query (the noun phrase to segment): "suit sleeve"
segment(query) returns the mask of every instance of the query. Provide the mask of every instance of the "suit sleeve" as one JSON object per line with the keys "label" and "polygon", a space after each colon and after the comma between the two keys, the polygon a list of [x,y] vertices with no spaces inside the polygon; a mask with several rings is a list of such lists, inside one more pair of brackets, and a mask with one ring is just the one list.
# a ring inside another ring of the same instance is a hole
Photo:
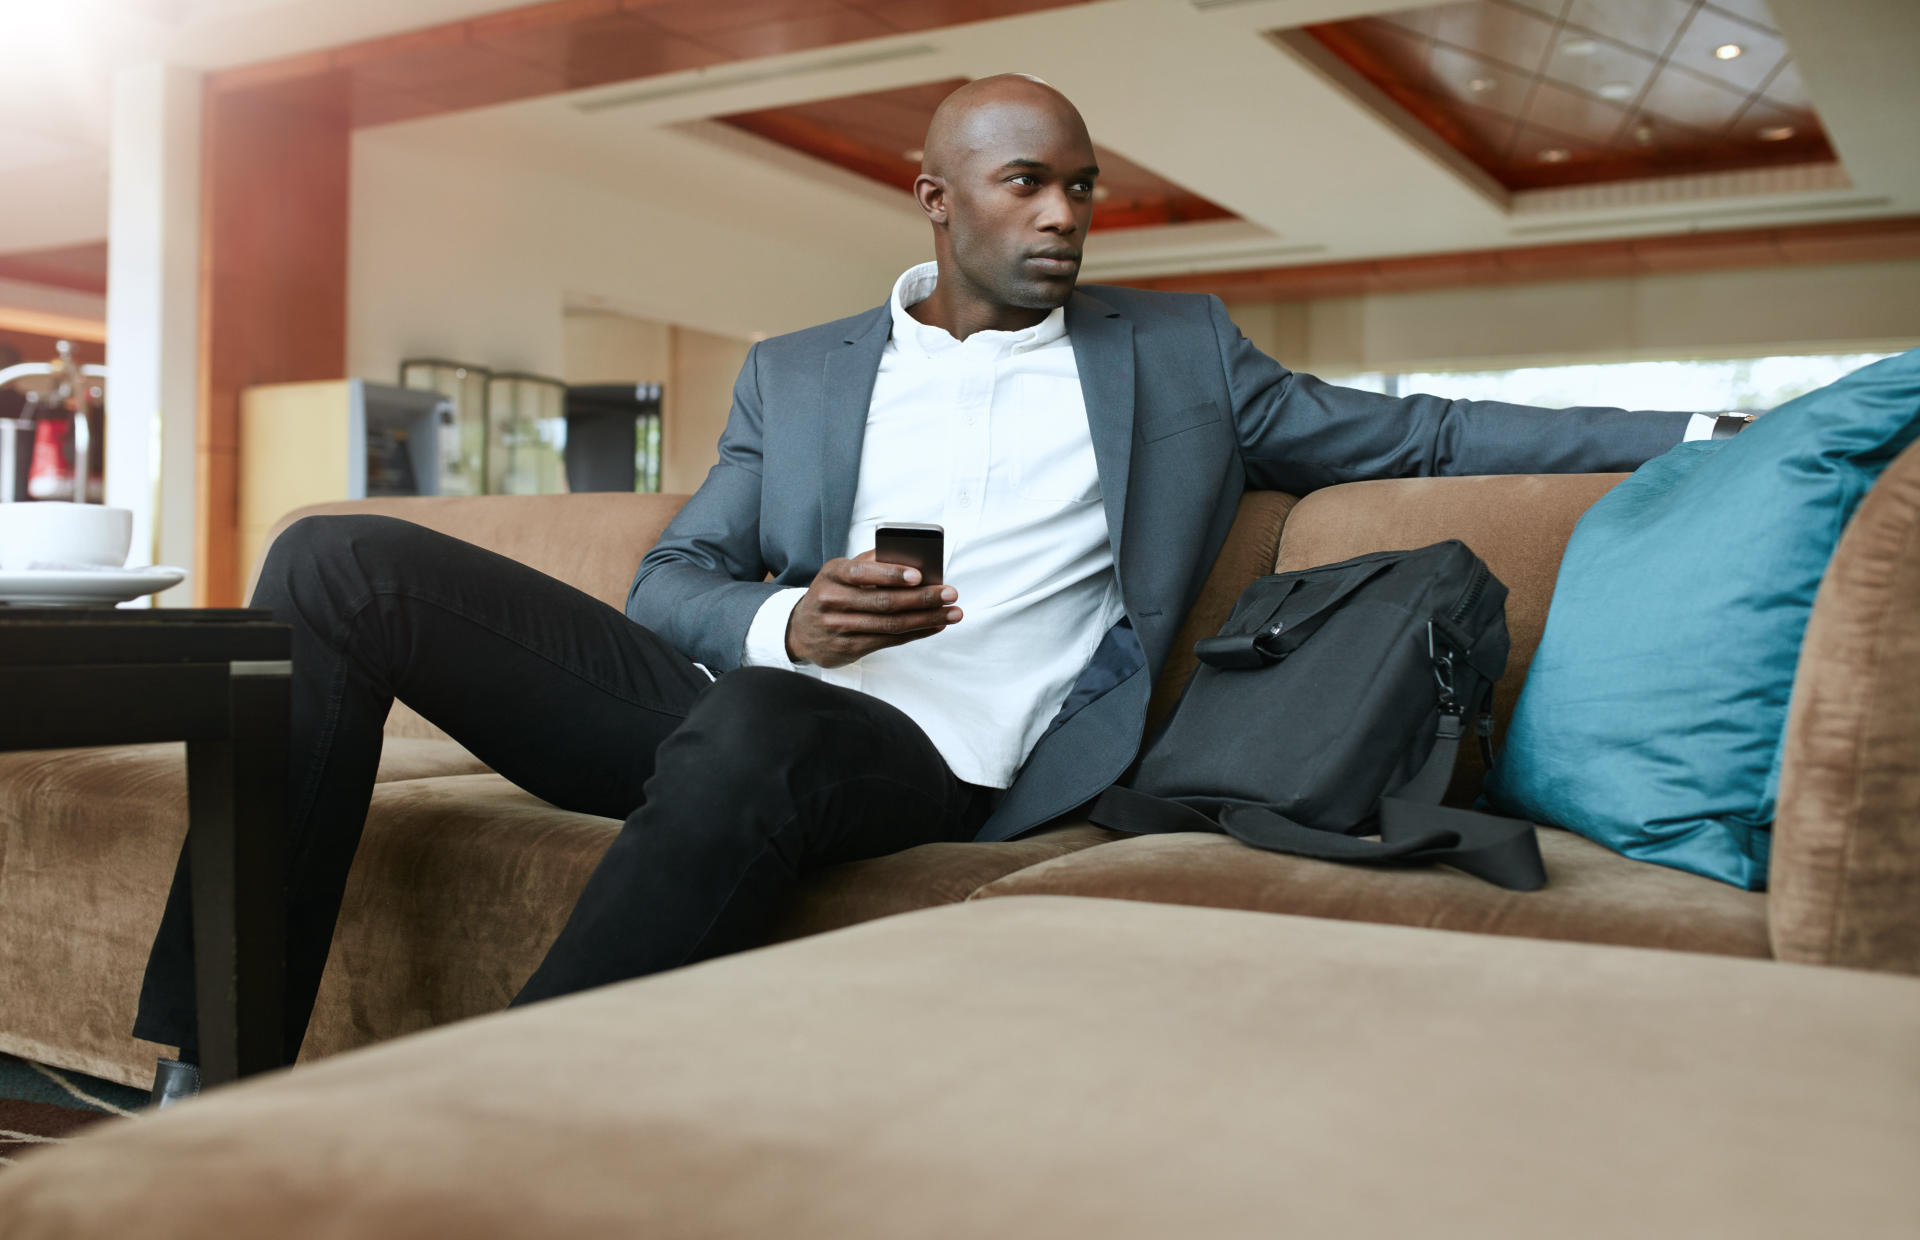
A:
{"label": "suit sleeve", "polygon": [[1232,403],[1241,452],[1252,486],[1300,494],[1336,483],[1381,478],[1473,474],[1567,473],[1629,471],[1682,441],[1690,412],[1637,412],[1605,407],[1580,407],[1555,411],[1498,402],[1453,400],[1426,395],[1392,397],[1329,385],[1310,375],[1291,372],[1253,346],[1238,329],[1217,297],[1208,300]]}
{"label": "suit sleeve", "polygon": [[666,639],[676,649],[717,673],[740,665],[749,627],[762,604],[783,587],[767,581],[760,540],[763,430],[763,410],[759,379],[758,344],[749,352],[736,381],[729,418],[719,444],[719,461],[640,564],[626,600],[626,616]]}

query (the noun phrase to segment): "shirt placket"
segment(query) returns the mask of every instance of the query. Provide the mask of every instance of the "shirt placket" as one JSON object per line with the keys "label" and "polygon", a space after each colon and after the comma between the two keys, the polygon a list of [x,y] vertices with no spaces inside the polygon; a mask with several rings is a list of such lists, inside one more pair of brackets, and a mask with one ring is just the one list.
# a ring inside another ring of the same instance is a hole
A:
{"label": "shirt placket", "polygon": [[949,475],[949,489],[943,507],[949,549],[974,533],[979,527],[987,492],[990,416],[1000,350],[986,340],[974,336],[954,350],[957,365],[951,418],[954,432],[949,439],[957,448]]}

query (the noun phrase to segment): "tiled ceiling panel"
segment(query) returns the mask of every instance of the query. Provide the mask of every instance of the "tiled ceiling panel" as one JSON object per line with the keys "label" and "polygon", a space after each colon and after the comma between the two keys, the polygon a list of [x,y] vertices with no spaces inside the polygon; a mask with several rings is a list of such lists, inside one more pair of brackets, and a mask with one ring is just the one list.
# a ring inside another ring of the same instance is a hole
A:
{"label": "tiled ceiling panel", "polygon": [[1306,28],[1306,32],[1385,95],[1509,189],[1518,190],[1831,160],[1835,157],[1763,0],[1467,0]]}
{"label": "tiled ceiling panel", "polygon": [[[719,118],[725,123],[909,193],[919,172],[920,147],[935,107],[967,79],[950,79],[899,89],[837,98],[800,105],[735,114]],[[1235,218],[1228,210],[1110,151],[1095,146],[1100,173],[1091,226],[1105,230]]]}

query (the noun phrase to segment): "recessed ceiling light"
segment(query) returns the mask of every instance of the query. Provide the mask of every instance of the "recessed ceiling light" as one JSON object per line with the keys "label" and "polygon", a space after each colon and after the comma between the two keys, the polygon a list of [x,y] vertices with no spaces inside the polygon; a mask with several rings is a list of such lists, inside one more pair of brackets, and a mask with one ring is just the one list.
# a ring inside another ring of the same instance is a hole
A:
{"label": "recessed ceiling light", "polygon": [[1566,162],[1570,157],[1570,152],[1564,148],[1549,148],[1539,152],[1538,159],[1543,163],[1557,163]]}
{"label": "recessed ceiling light", "polygon": [[902,154],[903,159],[909,162],[918,163],[922,161],[924,157],[924,150],[920,148],[905,150]]}
{"label": "recessed ceiling light", "polygon": [[1793,126],[1783,125],[1763,128],[1758,131],[1758,136],[1761,140],[1771,142],[1783,141],[1794,137],[1797,131]]}
{"label": "recessed ceiling light", "polygon": [[1491,78],[1480,77],[1472,79],[1468,83],[1469,90],[1475,93],[1484,93],[1493,89],[1497,86],[1497,82]]}
{"label": "recessed ceiling light", "polygon": [[1561,51],[1568,55],[1578,57],[1583,57],[1591,55],[1597,50],[1597,45],[1593,40],[1584,38],[1573,38],[1561,43]]}
{"label": "recessed ceiling light", "polygon": [[1745,50],[1741,45],[1730,43],[1717,46],[1713,51],[1713,55],[1718,59],[1725,61],[1735,59],[1741,56]]}
{"label": "recessed ceiling light", "polygon": [[1613,100],[1624,100],[1630,98],[1636,92],[1632,83],[1621,81],[1612,81],[1601,84],[1598,88],[1598,92],[1602,97]]}

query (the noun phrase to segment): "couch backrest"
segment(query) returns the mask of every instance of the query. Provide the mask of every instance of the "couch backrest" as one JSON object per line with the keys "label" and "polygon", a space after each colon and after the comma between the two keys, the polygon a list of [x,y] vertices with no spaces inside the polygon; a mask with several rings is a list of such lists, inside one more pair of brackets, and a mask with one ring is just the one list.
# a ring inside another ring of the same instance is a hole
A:
{"label": "couch backrest", "polygon": [[[1347,484],[1315,492],[1301,501],[1287,518],[1277,557],[1277,571],[1292,571],[1376,551],[1414,549],[1447,539],[1459,539],[1484,559],[1498,579],[1508,587],[1507,618],[1512,645],[1506,672],[1496,688],[1493,710],[1502,737],[1543,630],[1563,552],[1576,524],[1587,508],[1626,476],[1621,474],[1485,476],[1395,480]],[[1462,746],[1463,757],[1448,796],[1449,803],[1468,804],[1477,795],[1485,770],[1476,746]]]}
{"label": "couch backrest", "polygon": [[[611,492],[532,496],[437,497],[343,501],[301,508],[283,517],[266,539],[267,547],[284,527],[302,516],[344,513],[370,513],[398,517],[449,534],[515,559],[576,587],[617,609],[622,607],[640,559],[654,544],[687,496]],[[384,731],[391,736],[444,737],[444,733],[402,704],[397,704]]]}
{"label": "couch backrest", "polygon": [[1774,952],[1779,959],[1920,974],[1920,445],[1914,445],[1889,466],[1853,516],[1821,583],[1804,640],[1789,711],[1769,878],[1769,920]]}

